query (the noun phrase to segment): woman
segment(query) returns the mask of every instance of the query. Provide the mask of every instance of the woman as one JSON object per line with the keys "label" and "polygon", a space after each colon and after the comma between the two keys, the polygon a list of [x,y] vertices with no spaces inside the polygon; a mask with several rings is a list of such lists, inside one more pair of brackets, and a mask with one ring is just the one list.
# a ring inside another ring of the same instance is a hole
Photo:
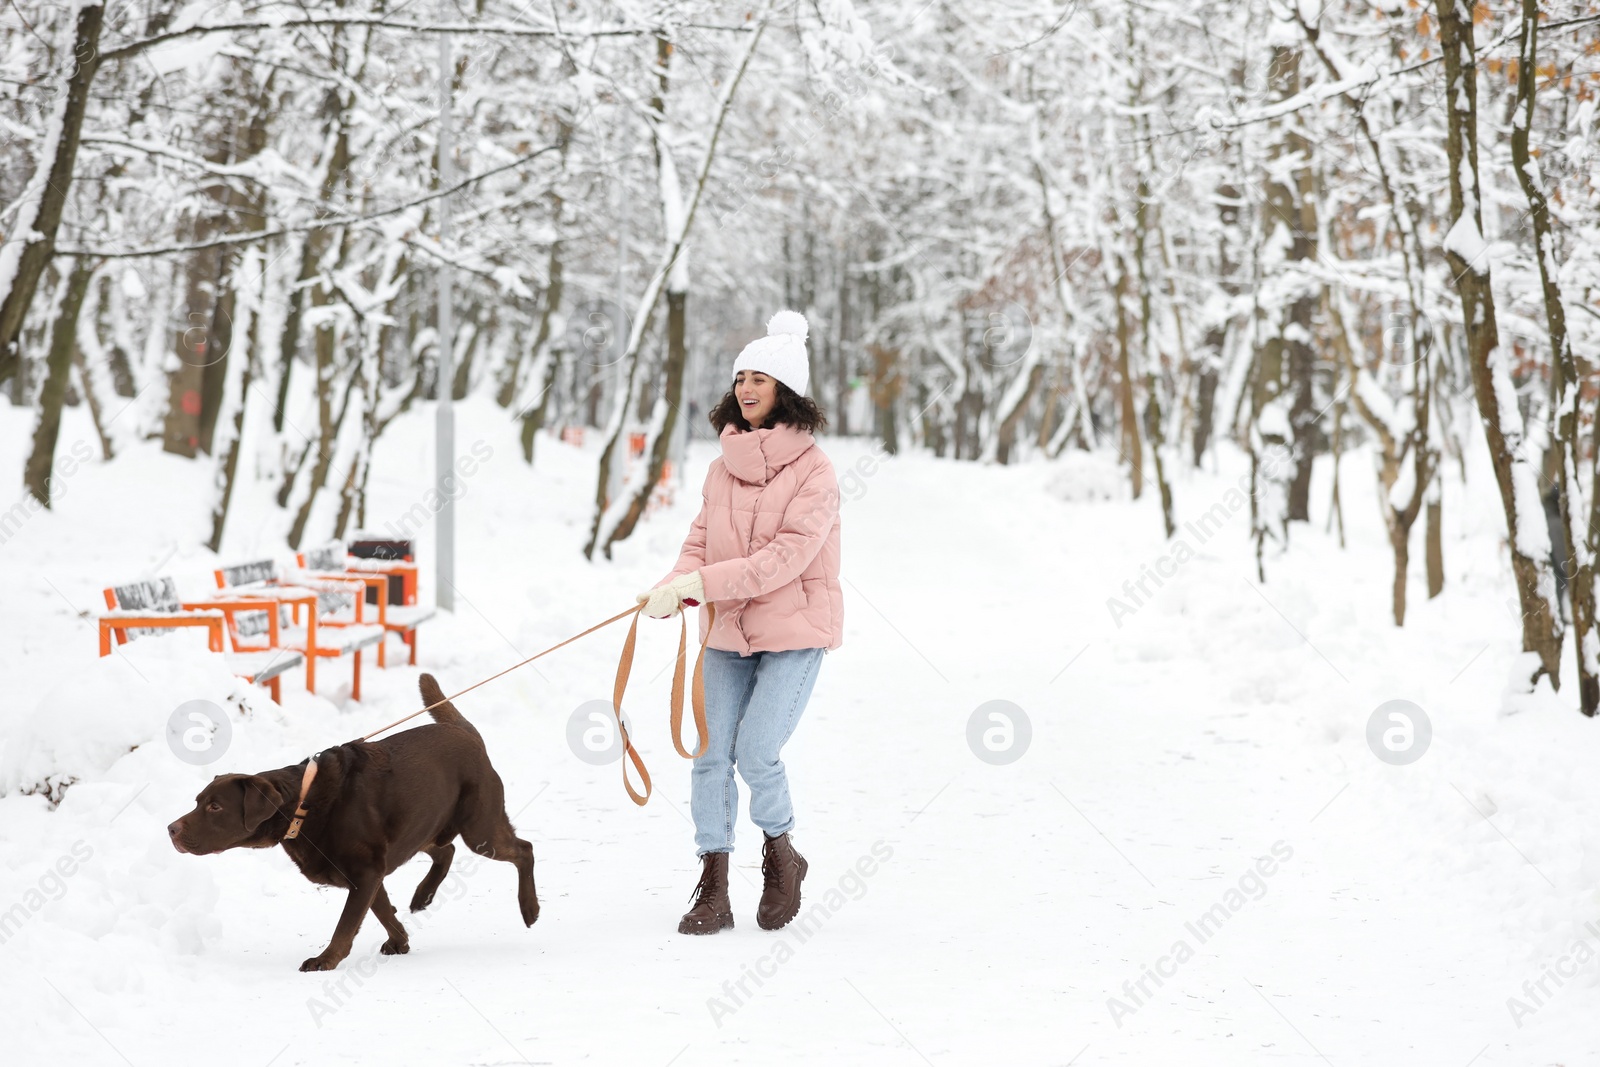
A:
{"label": "woman", "polygon": [[[708,744],[691,773],[691,806],[702,873],[678,932],[705,935],[733,926],[727,879],[738,801],[735,769],[750,790],[749,817],[764,832],[763,891],[757,913],[758,926],[774,931],[797,915],[807,864],[789,838],[795,821],[781,752],[806,704],[824,654],[842,644],[839,493],[833,467],[812,436],[827,423],[824,413],[806,394],[809,379],[805,318],[794,311],[780,311],[768,322],[768,335],[745,346],[733,365],[733,386],[709,415],[719,434],[722,455],[709,465],[701,505],[675,567],[655,588],[638,595],[646,614],[661,619],[708,600],[717,608],[705,655],[704,676]],[[701,638],[707,638],[705,613],[701,613]]]}

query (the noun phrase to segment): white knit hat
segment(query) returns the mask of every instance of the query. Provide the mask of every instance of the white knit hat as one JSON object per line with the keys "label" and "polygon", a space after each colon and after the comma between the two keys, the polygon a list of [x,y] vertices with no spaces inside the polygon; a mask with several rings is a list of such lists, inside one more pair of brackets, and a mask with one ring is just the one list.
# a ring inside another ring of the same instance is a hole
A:
{"label": "white knit hat", "polygon": [[767,322],[767,336],[752,341],[743,348],[733,366],[734,379],[742,369],[758,372],[771,376],[801,396],[806,395],[809,383],[809,362],[805,342],[808,331],[807,321],[801,313],[790,310],[779,310]]}

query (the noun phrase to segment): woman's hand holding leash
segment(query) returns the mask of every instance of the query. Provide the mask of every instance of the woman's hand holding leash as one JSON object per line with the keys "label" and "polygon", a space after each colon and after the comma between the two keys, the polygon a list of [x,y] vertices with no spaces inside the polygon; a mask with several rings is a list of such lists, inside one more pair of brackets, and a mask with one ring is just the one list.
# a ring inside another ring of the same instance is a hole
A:
{"label": "woman's hand holding leash", "polygon": [[699,570],[677,577],[650,590],[637,594],[636,601],[645,605],[644,614],[652,618],[665,619],[679,613],[684,605],[695,606],[706,602],[703,583]]}

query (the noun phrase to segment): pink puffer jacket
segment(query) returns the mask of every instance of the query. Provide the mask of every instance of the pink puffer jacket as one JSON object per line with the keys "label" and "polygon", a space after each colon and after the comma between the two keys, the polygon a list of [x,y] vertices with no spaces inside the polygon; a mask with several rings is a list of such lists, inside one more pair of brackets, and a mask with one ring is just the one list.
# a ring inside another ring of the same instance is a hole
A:
{"label": "pink puffer jacket", "polygon": [[[780,424],[743,433],[730,424],[719,436],[723,455],[711,463],[704,483],[702,508],[692,525],[674,569],[657,585],[699,569],[707,596],[716,606],[716,619],[708,646],[745,655],[760,651],[780,651],[820,647],[831,650],[842,645],[842,590],[840,584],[840,494],[832,464],[808,432]],[[706,612],[700,612],[700,637],[706,639]]]}

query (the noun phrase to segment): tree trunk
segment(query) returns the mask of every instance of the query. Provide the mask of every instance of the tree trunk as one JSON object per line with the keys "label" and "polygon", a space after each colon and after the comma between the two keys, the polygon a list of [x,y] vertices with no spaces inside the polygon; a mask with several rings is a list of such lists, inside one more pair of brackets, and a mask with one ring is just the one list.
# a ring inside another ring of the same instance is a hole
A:
{"label": "tree trunk", "polygon": [[[1342,509],[1341,484],[1341,467],[1343,444],[1343,426],[1346,416],[1346,402],[1342,397],[1334,404],[1333,417],[1333,429],[1331,446],[1332,472],[1332,483],[1327,531],[1331,531],[1337,522],[1339,544],[1342,550],[1346,547],[1345,530]],[[1339,377],[1336,373],[1334,385],[1337,390]]]}
{"label": "tree trunk", "polygon": [[680,409],[686,360],[686,314],[687,292],[669,290],[667,294],[668,311],[664,393],[657,403],[666,409],[653,412],[649,446],[642,460],[647,466],[644,478],[638,484],[604,546],[604,555],[610,559],[612,543],[628,538],[638,523],[661,476]]}
{"label": "tree trunk", "polygon": [[[354,365],[352,385],[347,394],[346,407],[349,403],[348,396],[360,390],[360,422],[353,447],[349,448],[343,483],[339,488],[338,505],[331,536],[339,540],[344,540],[352,518],[363,510],[363,500],[377,425],[375,414],[383,386],[379,364],[379,357],[373,346],[379,331],[371,329],[364,316],[358,313],[355,329],[358,350]],[[336,438],[334,444],[336,449],[340,441]]]}
{"label": "tree trunk", "polygon": [[1227,336],[1226,326],[1218,326],[1207,333],[1206,340],[1207,356],[1200,365],[1196,380],[1196,411],[1192,437],[1193,465],[1199,469],[1212,433],[1215,414],[1215,396],[1219,381],[1220,355]]}
{"label": "tree trunk", "polygon": [[[1064,371],[1064,358],[1058,358],[1052,362],[1050,370],[1050,383],[1045,392],[1045,405],[1034,438],[1034,447],[1041,452],[1046,450],[1058,427],[1058,415],[1063,394],[1062,378]],[[1074,411],[1074,422],[1077,417]]]}
{"label": "tree trunk", "polygon": [[1256,475],[1257,521],[1254,528],[1257,545],[1258,569],[1264,570],[1265,542],[1269,538],[1283,548],[1287,543],[1287,474],[1293,470],[1293,441],[1287,406],[1283,397],[1286,348],[1283,337],[1276,334],[1265,339],[1258,349],[1252,366],[1250,431],[1252,455],[1257,458]]}
{"label": "tree trunk", "polygon": [[[298,549],[305,532],[317,495],[326,484],[333,457],[334,447],[349,404],[350,395],[359,372],[353,372],[336,417],[333,408],[333,393],[336,356],[340,338],[333,324],[325,322],[317,327],[314,346],[316,361],[316,393],[319,429],[317,438],[306,446],[315,453],[309,483],[288,535],[290,548]],[[325,306],[333,301],[331,294],[319,285],[313,293],[313,306]]]}
{"label": "tree trunk", "polygon": [[[314,307],[326,306],[331,299],[326,284],[309,285],[322,269],[322,261],[337,231],[321,226],[306,235],[302,250],[300,268],[280,340],[281,369],[274,418],[274,431],[281,433],[286,420],[290,379],[300,340],[304,303],[308,293]],[[330,116],[328,128],[337,130],[325,172],[321,193],[322,203],[330,202],[350,164],[349,131],[345,123],[349,102],[344,94],[332,92],[330,96]],[[323,375],[332,373],[331,327],[324,323],[318,327],[314,343],[320,435],[328,432],[327,406],[330,383]],[[313,441],[307,440],[303,449],[283,477],[277,499],[279,506],[287,507],[301,470],[315,447]],[[297,516],[295,526],[303,529],[302,518],[309,515],[309,504],[323,484],[314,477],[302,516]],[[345,235],[341,237],[339,258],[341,266],[346,245]],[[325,453],[318,453],[318,463],[325,462]]]}
{"label": "tree trunk", "polygon": [[1407,604],[1406,596],[1409,553],[1409,530],[1402,530],[1392,524],[1389,528],[1389,535],[1395,562],[1394,574],[1392,581],[1392,610],[1396,626],[1403,626]]}
{"label": "tree trunk", "polygon": [[[1537,0],[1523,0],[1516,102],[1521,115],[1512,121],[1511,148],[1513,167],[1528,203],[1552,355],[1552,408],[1551,447],[1560,524],[1558,541],[1565,541],[1562,561],[1568,566],[1557,577],[1567,576],[1582,713],[1593,717],[1600,708],[1600,638],[1595,637],[1594,529],[1582,537],[1576,498],[1580,482],[1577,470],[1580,392],[1578,369],[1567,332],[1547,198],[1529,151],[1529,137],[1534,120],[1537,64],[1537,31],[1540,14]],[[1593,482],[1590,491],[1600,496],[1600,482]]]}
{"label": "tree trunk", "polygon": [[60,108],[43,143],[51,157],[37,162],[47,173],[33,177],[24,195],[28,198],[8,228],[12,238],[0,250],[0,384],[19,372],[23,359],[17,343],[40,280],[54,253],[57,233],[70,187],[91,85],[100,64],[99,40],[105,15],[102,2],[91,0],[78,9],[71,55],[71,69],[65,81]]}
{"label": "tree trunk", "polygon": [[74,347],[73,363],[78,373],[79,386],[83,393],[100,443],[102,460],[114,459],[115,447],[108,429],[105,407],[101,394],[100,384],[96,379],[96,368],[91,367],[81,345]]}
{"label": "tree trunk", "polygon": [[1316,303],[1314,298],[1303,295],[1291,305],[1290,322],[1295,328],[1295,334],[1288,344],[1290,391],[1291,398],[1289,412],[1292,434],[1294,463],[1289,481],[1287,499],[1288,509],[1287,516],[1290,521],[1309,521],[1309,492],[1315,449],[1316,416],[1313,407],[1313,370],[1315,362],[1314,349],[1308,340],[1311,323],[1311,308]]}
{"label": "tree trunk", "polygon": [[452,361],[455,371],[452,386],[452,400],[459,401],[465,399],[470,385],[472,366],[481,341],[485,332],[485,326],[482,320],[483,310],[475,301],[468,311],[467,319],[472,322],[472,332],[463,352],[459,353]]}
{"label": "tree trunk", "polygon": [[71,372],[78,320],[94,269],[87,259],[79,257],[73,260],[73,269],[64,283],[65,289],[53,327],[47,361],[47,375],[40,397],[40,416],[33,436],[32,449],[25,465],[24,480],[28,492],[45,507],[52,506],[51,475],[60,426],[62,406]]}
{"label": "tree trunk", "polygon": [[1009,463],[1019,427],[1026,411],[1029,400],[1037,390],[1044,376],[1045,366],[1042,362],[1037,362],[1026,371],[1027,379],[1020,399],[1006,412],[1001,412],[1001,420],[996,432],[996,459],[1002,466]]}
{"label": "tree trunk", "polygon": [[1428,599],[1436,598],[1443,590],[1445,578],[1442,551],[1442,502],[1439,495],[1438,477],[1436,474],[1426,506],[1425,546]]}
{"label": "tree trunk", "polygon": [[122,350],[103,344],[101,330],[108,300],[107,271],[99,271],[92,282],[84,311],[81,313],[74,358],[82,388],[88,398],[101,443],[102,459],[109,461],[115,456],[117,440],[112,424],[123,405],[116,402],[117,397],[133,398],[137,390],[123,391],[124,386],[132,386],[131,368]]}
{"label": "tree trunk", "polygon": [[[362,438],[342,491],[341,506],[333,536],[343,540],[348,522],[353,518],[358,529],[365,528],[372,453],[379,438],[392,422],[407,411],[424,392],[426,386],[425,367],[421,361],[416,361],[409,390],[389,411],[383,412],[382,405],[387,359],[391,346],[395,317],[391,304],[381,323],[374,329],[369,319],[362,317],[359,325],[363,339],[362,362],[358,364],[363,381]],[[397,254],[384,269],[389,279],[389,291],[403,299],[409,262],[404,254]]]}
{"label": "tree trunk", "polygon": [[230,362],[233,358],[234,322],[237,306],[235,269],[238,261],[238,254],[225,250],[221,257],[217,295],[213,306],[207,345],[208,358],[202,373],[198,427],[198,449],[207,455],[213,454],[216,428],[223,404]]}
{"label": "tree trunk", "polygon": [[[279,370],[273,417],[274,432],[282,434],[285,424],[292,371],[298,353],[308,282],[315,277],[318,259],[325,247],[325,238],[322,230],[315,230],[305,235],[301,243],[300,267],[289,297],[288,309],[279,336]],[[279,499],[280,507],[285,503],[284,499]]]}
{"label": "tree trunk", "polygon": [[[245,332],[245,351],[232,361],[233,377],[237,379],[237,391],[232,396],[225,382],[222,405],[231,412],[231,419],[223,420],[224,436],[215,478],[216,492],[211,514],[212,526],[206,545],[213,552],[220,552],[236,480],[249,393],[252,385],[259,320],[252,314]],[[253,252],[246,261],[257,254]]]}
{"label": "tree trunk", "polygon": [[[1400,479],[1408,450],[1419,446],[1414,436],[1403,436],[1367,403],[1367,390],[1382,392],[1379,383],[1356,361],[1344,313],[1341,309],[1342,296],[1330,288],[1323,291],[1333,345],[1351,379],[1349,394],[1353,405],[1376,439],[1377,474],[1381,509],[1394,558],[1392,609],[1396,626],[1403,626],[1406,606],[1405,589],[1409,559],[1409,535],[1422,506],[1425,491],[1434,473],[1431,456],[1426,450],[1410,453],[1414,475],[1418,480],[1409,501],[1397,506],[1392,492]],[[1426,382],[1424,376],[1414,374],[1413,383]],[[1433,566],[1432,549],[1426,553],[1429,567]],[[1426,418],[1424,406],[1420,414]]]}
{"label": "tree trunk", "polygon": [[[518,390],[523,393],[536,389],[535,399],[525,399],[520,402],[520,437],[525,462],[533,465],[536,434],[545,426],[551,392],[562,360],[548,347],[553,319],[558,312],[564,295],[564,272],[561,241],[552,241],[547,268],[549,282],[537,332],[531,350],[533,361],[528,390]],[[503,407],[512,401],[509,397]]]}
{"label": "tree trunk", "polygon": [[938,396],[928,397],[930,390],[926,385],[919,390],[918,406],[922,414],[922,430],[924,446],[933,451],[935,458],[944,458],[949,447],[945,424],[932,412],[938,401]]}
{"label": "tree trunk", "polygon": [[[560,308],[563,286],[560,238],[552,241],[547,266],[548,285],[536,337],[527,354],[536,360],[548,341],[552,315]],[[509,408],[522,391],[519,376],[524,352],[514,348],[514,355],[505,368],[496,401],[503,408]],[[566,116],[558,116],[557,140],[561,168],[560,175],[564,175],[568,149],[573,129]],[[559,190],[560,176],[553,180],[550,195],[552,224],[560,231],[565,201]],[[532,464],[532,441],[530,437],[523,446],[527,463]],[[528,434],[526,412],[521,414],[524,436]],[[539,407],[541,418],[545,407],[541,393]]]}
{"label": "tree trunk", "polygon": [[1124,303],[1128,285],[1127,271],[1119,265],[1118,274],[1113,288],[1116,316],[1117,363],[1122,457],[1130,466],[1132,499],[1139,499],[1143,489],[1143,460],[1141,436],[1135,401],[1133,371],[1131,367],[1131,333],[1128,316]]}
{"label": "tree trunk", "polygon": [[[952,440],[955,460],[972,459],[978,456],[977,422],[986,406],[982,390],[976,386],[971,354],[978,343],[972,336],[971,315],[964,309],[958,312],[958,339],[957,354],[960,362],[957,368],[960,383],[952,392],[956,399],[953,409]],[[882,415],[875,418],[878,433],[884,433]]]}
{"label": "tree trunk", "polygon": [[[1230,320],[1225,318],[1210,327],[1205,338],[1206,356],[1203,360],[1197,381],[1198,399],[1193,444],[1193,464],[1198,469],[1215,430],[1215,397],[1225,363],[1226,351],[1230,330]],[[1216,189],[1216,202],[1218,213],[1217,259],[1221,290],[1230,299],[1238,296],[1242,289],[1237,276],[1242,265],[1235,255],[1240,202],[1240,191],[1224,180]],[[1243,73],[1241,68],[1235,75],[1236,82],[1242,83]]]}
{"label": "tree trunk", "polygon": [[[1055,279],[1055,288],[1063,319],[1063,335],[1066,340],[1066,356],[1071,384],[1076,404],[1075,414],[1084,446],[1092,450],[1098,446],[1092,421],[1090,399],[1073,349],[1072,334],[1075,315],[1069,280],[1067,276],[1068,265],[1062,263],[1054,211],[1051,205],[1051,187],[1036,143],[1033,159],[1036,179],[1040,187],[1043,212],[1046,225],[1046,238],[1049,248],[1051,269]],[[1038,115],[1036,110],[1032,119],[1037,127]]]}
{"label": "tree trunk", "polygon": [[[1413,198],[1392,180],[1389,157],[1396,149],[1379,141],[1368,122],[1361,102],[1347,95],[1341,96],[1372,156],[1394,231],[1399,237],[1407,291],[1409,359],[1396,361],[1409,371],[1413,411],[1410,429],[1403,442],[1397,439],[1396,428],[1385,425],[1365,404],[1358,387],[1354,401],[1359,412],[1377,433],[1382,450],[1380,473],[1384,513],[1392,538],[1408,535],[1426,498],[1428,519],[1425,553],[1430,599],[1443,589],[1441,509],[1438,480],[1440,451],[1430,441],[1430,418],[1435,379],[1432,325],[1423,311],[1425,260],[1415,221],[1423,214]],[[1367,371],[1356,366],[1337,298],[1325,287],[1324,298],[1334,325],[1334,341],[1351,373],[1353,387]],[[1345,77],[1320,41],[1320,29],[1297,8],[1292,11],[1313,52],[1334,81]],[[1412,500],[1397,506],[1390,493],[1398,478],[1400,464],[1408,450],[1413,461],[1414,479]],[[1397,572],[1404,568],[1404,560],[1396,557]]]}
{"label": "tree trunk", "polygon": [[1559,688],[1559,659],[1562,642],[1561,621],[1553,605],[1554,581],[1549,562],[1549,542],[1540,515],[1522,513],[1538,499],[1536,474],[1524,452],[1524,428],[1506,363],[1507,354],[1499,349],[1496,314],[1480,214],[1481,194],[1478,178],[1476,58],[1471,10],[1459,0],[1436,0],[1445,73],[1451,226],[1443,245],[1461,303],[1476,399],[1506,517],[1510,552],[1521,611],[1524,651],[1535,653],[1541,663],[1530,681],[1548,673],[1553,687]]}
{"label": "tree trunk", "polygon": [[[214,454],[216,426],[223,416],[228,384],[240,375],[230,371],[230,363],[237,358],[252,360],[256,357],[253,349],[236,357],[233,352],[239,269],[247,254],[239,248],[223,248],[218,252],[217,279],[201,384],[198,426],[198,449],[208,455]],[[273,79],[270,75],[248,111],[234,127],[235,136],[216,156],[216,162],[232,163],[255,158],[267,144],[267,112]],[[266,226],[266,190],[241,198],[230,184],[215,191],[225,224],[236,225],[241,220],[246,230],[261,232]],[[232,217],[233,210],[242,205],[248,211],[242,220]]]}
{"label": "tree trunk", "polygon": [[[282,433],[285,423],[292,370],[299,347],[302,321],[309,282],[318,274],[322,258],[332,241],[332,231],[320,226],[306,234],[301,247],[300,269],[290,296],[290,306],[284,322],[279,345],[280,370],[273,423],[275,433]],[[320,191],[321,202],[325,205],[331,201],[350,164],[349,132],[345,122],[351,99],[345,94],[331,90],[324,110],[327,117],[324,132],[335,131],[333,146],[327,162]]]}
{"label": "tree trunk", "polygon": [[[207,249],[190,254],[182,273],[186,281],[186,292],[178,321],[168,323],[169,339],[177,365],[168,378],[169,399],[163,426],[163,451],[193,459],[201,450],[201,417],[208,366],[215,362],[215,349],[210,328],[214,320],[213,296],[220,285],[223,256],[219,250]],[[188,236],[195,241],[207,240],[213,235],[214,219],[202,217],[189,231]]]}
{"label": "tree trunk", "polygon": [[1147,241],[1149,234],[1150,195],[1146,176],[1141,170],[1136,187],[1138,202],[1135,214],[1135,260],[1139,278],[1140,320],[1140,358],[1145,375],[1146,393],[1146,427],[1161,506],[1165,535],[1170,540],[1176,532],[1171,486],[1166,477],[1163,454],[1165,443],[1165,431],[1161,397],[1161,359],[1152,342],[1154,330],[1151,284],[1146,256]]}
{"label": "tree trunk", "polygon": [[[596,507],[590,537],[583,550],[586,559],[592,559],[595,549],[603,545],[609,559],[609,547],[615,540],[615,522],[625,514],[609,513],[609,482],[628,413],[640,388],[640,350],[664,288],[687,296],[688,287],[686,245],[695,216],[707,183],[720,134],[738,88],[761,41],[767,21],[765,15],[754,25],[737,70],[726,80],[691,193],[682,196],[668,145],[659,136],[653,137],[664,209],[671,196],[678,199],[675,217],[665,218],[667,247],[662,261],[650,279],[636,309],[631,332],[622,357],[627,383],[606,429],[606,440],[600,457],[595,497]],[[658,120],[651,128],[659,133],[665,117],[663,100],[672,45],[664,35],[657,38],[658,98],[654,102]],[[669,392],[666,401],[671,407],[651,430],[658,437],[647,450],[654,465],[658,455],[664,462],[667,435],[658,430],[671,428],[681,396],[681,376],[678,393]],[[652,467],[651,477],[658,477],[659,466]],[[642,487],[647,495],[652,483]]]}
{"label": "tree trunk", "polygon": [[[551,395],[554,390],[562,365],[561,352],[547,350],[542,354],[543,368],[537,379],[530,378],[530,384],[537,383],[539,392],[537,401],[521,418],[520,440],[524,461],[530,465],[534,464],[536,435],[546,425]],[[537,360],[534,367],[540,367]]]}
{"label": "tree trunk", "polygon": [[[216,392],[202,407],[201,438],[207,454],[218,454],[215,471],[210,534],[206,543],[211,552],[220,552],[235,485],[249,398],[258,361],[259,309],[268,287],[265,246],[257,245],[228,252],[223,268],[226,282],[213,314],[213,338],[223,347],[218,362],[207,368],[206,390]],[[250,110],[236,129],[243,142],[230,145],[230,153],[253,159],[267,146],[267,126],[274,73],[252,98]],[[260,186],[242,202],[247,210],[242,220],[244,229],[260,233],[266,227],[268,192]],[[239,281],[255,275],[257,292],[245,301],[244,349],[236,354],[232,353]],[[230,185],[220,196],[226,209],[235,206],[236,194]],[[219,451],[215,437],[218,424],[223,428]]]}
{"label": "tree trunk", "polygon": [[903,385],[903,376],[900,369],[900,353],[895,349],[881,344],[869,344],[867,350],[872,362],[872,374],[869,384],[869,393],[875,415],[873,425],[888,455],[898,454],[899,435],[896,412]]}
{"label": "tree trunk", "polygon": [[841,436],[848,435],[851,431],[849,419],[850,399],[852,392],[847,354],[852,349],[855,338],[851,331],[850,300],[851,289],[847,283],[845,271],[841,269],[838,291],[836,376],[833,382],[835,399],[834,410],[837,416],[836,429]]}
{"label": "tree trunk", "polygon": [[321,437],[306,496],[297,513],[288,536],[289,547],[298,549],[304,537],[318,493],[326,486],[328,475],[333,465],[334,447],[350,406],[350,402],[359,376],[353,373],[346,385],[338,411],[332,419],[328,429]]}
{"label": "tree trunk", "polygon": [[[1277,166],[1269,167],[1264,206],[1265,246],[1281,250],[1293,292],[1285,313],[1278,319],[1275,336],[1267,342],[1269,352],[1262,381],[1264,402],[1286,403],[1287,420],[1284,522],[1309,520],[1309,488],[1314,449],[1313,372],[1315,358],[1312,333],[1318,296],[1309,272],[1317,256],[1317,224],[1309,141],[1299,129],[1298,120],[1291,115],[1281,140],[1273,144],[1268,153]],[[1287,100],[1300,92],[1299,49],[1274,46],[1270,77],[1274,100]]]}

